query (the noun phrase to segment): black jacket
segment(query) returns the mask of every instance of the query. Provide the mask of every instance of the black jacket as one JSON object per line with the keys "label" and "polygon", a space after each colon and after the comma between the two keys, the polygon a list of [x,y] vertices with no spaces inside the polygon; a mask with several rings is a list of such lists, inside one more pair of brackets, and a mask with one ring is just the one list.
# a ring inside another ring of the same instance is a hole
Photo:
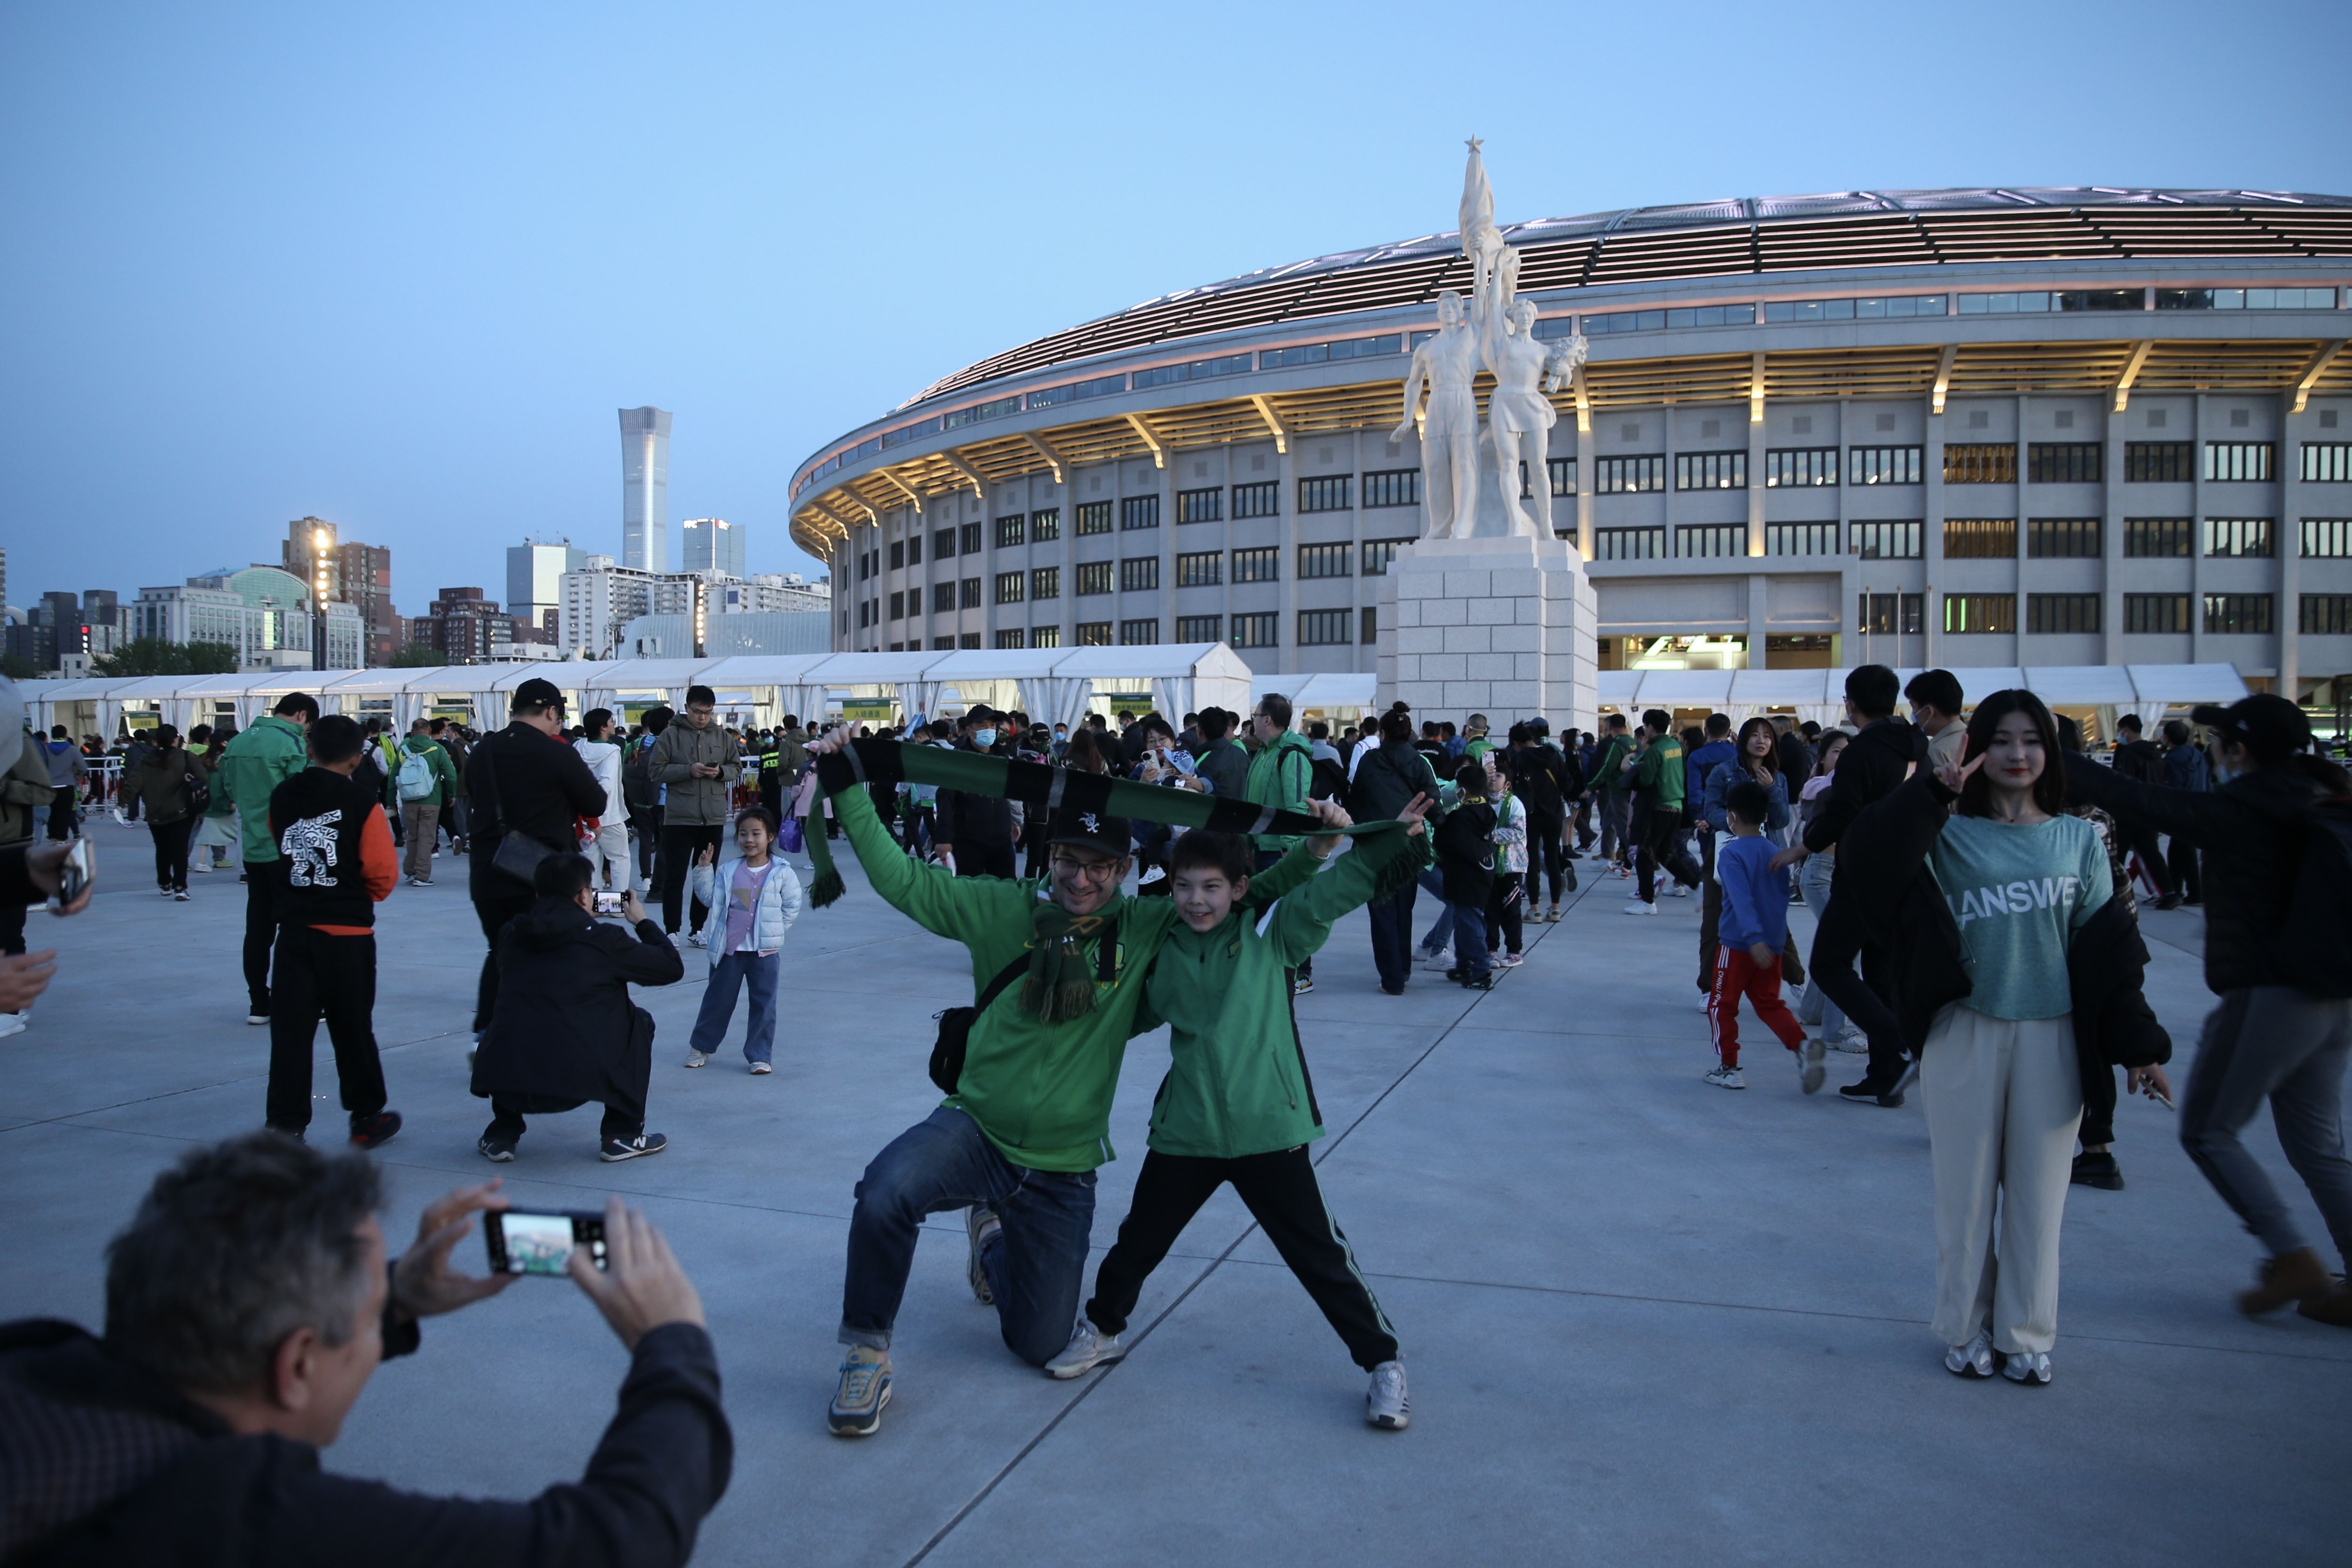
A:
{"label": "black jacket", "polygon": [[545,898],[507,923],[498,938],[499,991],[495,1010],[478,1047],[471,1088],[478,1097],[505,1093],[589,1101],[607,1100],[606,1084],[644,1080],[625,1067],[635,1051],[650,1051],[654,1021],[628,996],[629,983],[665,986],[684,977],[682,957],[653,920],[641,922],[634,936],[561,899]]}
{"label": "black jacket", "polygon": [[2120,775],[2084,753],[2065,752],[2069,797],[2105,809],[2123,824],[2177,837],[2204,852],[2205,979],[2215,994],[2258,985],[2297,985],[2298,975],[2273,942],[2294,891],[2304,835],[2293,819],[2324,794],[2317,783],[2287,769],[2263,769],[2238,776],[2209,792],[2192,792],[2147,784]]}
{"label": "black jacket", "polygon": [[2166,773],[2163,752],[2154,742],[2144,739],[2116,746],[2112,769],[2118,775],[2149,784],[2160,784],[2165,782]]}
{"label": "black jacket", "polygon": [[1791,806],[1805,782],[1811,778],[1817,761],[1815,751],[1807,745],[1801,733],[1793,730],[1776,738],[1776,759],[1780,776],[1789,782]]}
{"label": "black jacket", "polygon": [[1455,806],[1438,826],[1433,837],[1446,903],[1468,905],[1483,910],[1490,898],[1495,879],[1495,847],[1490,837],[1498,819],[1494,806],[1476,799]]}
{"label": "black jacket", "polygon": [[1439,793],[1438,783],[1426,757],[1408,742],[1377,745],[1356,763],[1356,776],[1350,787],[1346,808],[1359,823],[1395,817],[1416,794],[1426,794],[1434,804]]}
{"label": "black jacket", "polygon": [[1805,847],[1817,854],[1837,844],[1850,825],[1869,806],[1891,795],[1916,763],[1927,755],[1927,739],[1911,723],[1897,717],[1870,722],[1850,742],[1838,762],[1831,784],[1820,796],[1820,808],[1804,835]]}
{"label": "black jacket", "polygon": [[[1915,1054],[1923,1047],[1937,1013],[1973,991],[1962,963],[1963,940],[1950,907],[1927,866],[1927,855],[1949,818],[1949,805],[1958,796],[1924,771],[1856,818],[1841,845],[1831,901],[1851,897],[1862,903],[1871,943],[1885,953],[1904,1047]],[[2079,1061],[2084,1073],[2169,1061],[2172,1045],[2143,996],[2147,953],[2134,918],[2121,899],[2111,899],[2075,932],[2068,951],[2070,1004]]]}
{"label": "black jacket", "polygon": [[1512,787],[1530,816],[1556,823],[1563,818],[1567,803],[1581,793],[1581,772],[1554,747],[1539,742],[1507,751],[1503,759]]}
{"label": "black jacket", "polygon": [[34,1319],[0,1327],[0,1431],[39,1439],[7,1443],[0,1486],[0,1558],[16,1565],[206,1568],[334,1563],[336,1568],[585,1566],[631,1568],[687,1563],[700,1522],[727,1488],[733,1452],[710,1339],[700,1327],[672,1323],[640,1339],[611,1419],[581,1481],[551,1487],[529,1503],[428,1497],[323,1470],[311,1446],[274,1436],[234,1436],[223,1422],[70,1323]]}
{"label": "black jacket", "polygon": [[474,749],[465,769],[466,794],[471,804],[469,840],[469,886],[476,896],[514,896],[525,889],[492,867],[499,843],[508,830],[521,833],[553,850],[576,851],[575,818],[598,816],[606,810],[605,791],[573,748],[519,721],[484,739]]}
{"label": "black jacket", "polygon": [[375,903],[365,883],[362,842],[369,820],[380,810],[374,787],[366,781],[364,768],[348,776],[314,764],[278,784],[269,796],[267,816],[288,875],[279,891],[289,923],[373,927]]}
{"label": "black jacket", "polygon": [[[1010,847],[1013,842],[1013,803],[1009,798],[942,787],[937,791],[934,841],[947,846],[982,848]],[[967,741],[955,746],[957,751],[978,755],[1003,755],[1001,746],[984,753]],[[1123,751],[1124,742],[1115,750]]]}

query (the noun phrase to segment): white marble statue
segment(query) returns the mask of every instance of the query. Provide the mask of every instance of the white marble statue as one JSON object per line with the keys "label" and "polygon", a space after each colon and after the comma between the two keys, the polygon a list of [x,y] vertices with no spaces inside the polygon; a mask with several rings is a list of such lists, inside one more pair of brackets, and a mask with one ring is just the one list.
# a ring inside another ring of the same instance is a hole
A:
{"label": "white marble statue", "polygon": [[1415,349],[1403,389],[1404,418],[1391,437],[1399,443],[1412,434],[1424,382],[1430,392],[1421,436],[1423,478],[1423,538],[1472,536],[1478,497],[1477,468],[1479,418],[1472,383],[1480,366],[1479,345],[1457,290],[1446,289],[1438,297],[1440,331]]}

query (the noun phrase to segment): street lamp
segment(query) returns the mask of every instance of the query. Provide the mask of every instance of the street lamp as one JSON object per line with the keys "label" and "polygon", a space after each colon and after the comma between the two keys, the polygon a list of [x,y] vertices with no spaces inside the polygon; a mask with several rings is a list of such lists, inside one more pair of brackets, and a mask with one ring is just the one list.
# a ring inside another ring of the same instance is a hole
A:
{"label": "street lamp", "polygon": [[313,669],[328,668],[326,602],[329,588],[328,552],[331,538],[331,531],[322,528],[314,530],[312,546],[313,586]]}

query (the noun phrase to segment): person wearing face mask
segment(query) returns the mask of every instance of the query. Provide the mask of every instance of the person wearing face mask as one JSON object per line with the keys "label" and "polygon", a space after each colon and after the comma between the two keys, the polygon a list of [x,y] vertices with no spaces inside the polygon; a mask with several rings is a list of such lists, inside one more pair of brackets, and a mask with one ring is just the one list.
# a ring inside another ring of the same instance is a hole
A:
{"label": "person wearing face mask", "polygon": [[[1017,878],[1015,848],[1021,837],[1017,806],[1011,800],[943,787],[937,791],[935,829],[937,851],[962,877]],[[970,712],[971,727],[955,749],[983,753],[994,752],[1000,736],[997,714],[983,706]]]}

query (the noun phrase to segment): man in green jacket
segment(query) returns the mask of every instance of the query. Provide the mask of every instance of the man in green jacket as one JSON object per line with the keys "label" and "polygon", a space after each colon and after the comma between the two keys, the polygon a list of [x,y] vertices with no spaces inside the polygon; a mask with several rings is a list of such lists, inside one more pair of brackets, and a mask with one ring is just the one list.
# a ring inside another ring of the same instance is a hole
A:
{"label": "man in green jacket", "polygon": [[1675,841],[1682,829],[1687,771],[1685,743],[1674,733],[1672,716],[1663,709],[1644,711],[1642,741],[1633,775],[1636,894],[1624,910],[1627,914],[1656,915],[1656,890],[1662,863],[1677,883],[1676,896],[1685,897],[1703,880],[1697,863]]}
{"label": "man in green jacket", "polygon": [[[1307,812],[1313,768],[1311,743],[1290,728],[1294,709],[1286,696],[1269,692],[1262,698],[1249,724],[1256,749],[1251,760],[1244,792],[1245,800],[1277,810]],[[1297,837],[1261,835],[1253,837],[1258,871],[1265,870],[1298,843]],[[1305,994],[1314,989],[1310,954],[1297,966],[1293,994]]]}
{"label": "man in green jacket", "polygon": [[243,967],[249,997],[248,1025],[266,1026],[270,1022],[269,967],[287,883],[286,868],[268,822],[269,798],[278,786],[308,768],[307,735],[320,710],[314,698],[299,692],[283,697],[271,712],[235,736],[222,753],[213,786],[237,807],[247,899]]}
{"label": "man in green jacket", "polygon": [[[1401,1430],[1409,1422],[1404,1374],[1397,1340],[1323,1198],[1307,1147],[1325,1133],[1286,994],[1291,972],[1327,940],[1338,917],[1371,899],[1392,861],[1421,862],[1430,796],[1418,794],[1399,815],[1408,832],[1364,837],[1326,872],[1268,906],[1251,902],[1250,851],[1238,837],[1198,829],[1179,838],[1171,855],[1171,899],[1181,919],[1150,971],[1138,1033],[1170,1023],[1171,1068],[1155,1100],[1146,1156],[1130,1208],[1068,1343],[1045,1371],[1066,1379],[1125,1353],[1120,1338],[1148,1278],[1202,1205],[1228,1181],[1363,1369],[1372,1374],[1366,1417],[1375,1426]],[[1340,842],[1336,837],[1307,839],[1310,852],[1328,857]],[[1327,823],[1346,826],[1346,814],[1326,807]]]}
{"label": "man in green jacket", "polygon": [[[431,736],[429,721],[421,718],[412,723],[408,736],[400,743],[388,789],[395,799],[388,810],[402,821],[405,838],[405,871],[410,887],[433,887],[432,868],[441,820],[457,780],[457,771],[446,749]],[[425,777],[418,782],[425,793],[411,796],[402,780],[413,757]]]}
{"label": "man in green jacket", "polygon": [[[921,1220],[929,1213],[967,1210],[967,1279],[977,1298],[997,1307],[1005,1344],[1031,1365],[1042,1366],[1060,1350],[1075,1320],[1093,1219],[1096,1168],[1114,1156],[1107,1137],[1109,1110],[1149,964],[1177,920],[1171,900],[1122,896],[1131,845],[1126,820],[1064,808],[1048,826],[1049,873],[1044,880],[961,877],[910,858],[887,831],[843,750],[851,734],[845,724],[810,747],[835,812],[875,892],[926,929],[968,947],[974,986],[986,999],[971,1021],[957,1089],[930,1116],[893,1141],[864,1171],[851,1220],[840,1341],[849,1348],[828,1420],[838,1436],[871,1435],[891,1394],[889,1347]],[[1276,893],[1307,880],[1319,862],[1301,848],[1260,881]]]}
{"label": "man in green jacket", "polygon": [[1624,776],[1625,766],[1635,752],[1625,716],[1612,712],[1601,718],[1601,743],[1588,784],[1599,800],[1601,823],[1599,858],[1618,863],[1619,874],[1625,875],[1623,862],[1631,847],[1630,822],[1631,789]]}

